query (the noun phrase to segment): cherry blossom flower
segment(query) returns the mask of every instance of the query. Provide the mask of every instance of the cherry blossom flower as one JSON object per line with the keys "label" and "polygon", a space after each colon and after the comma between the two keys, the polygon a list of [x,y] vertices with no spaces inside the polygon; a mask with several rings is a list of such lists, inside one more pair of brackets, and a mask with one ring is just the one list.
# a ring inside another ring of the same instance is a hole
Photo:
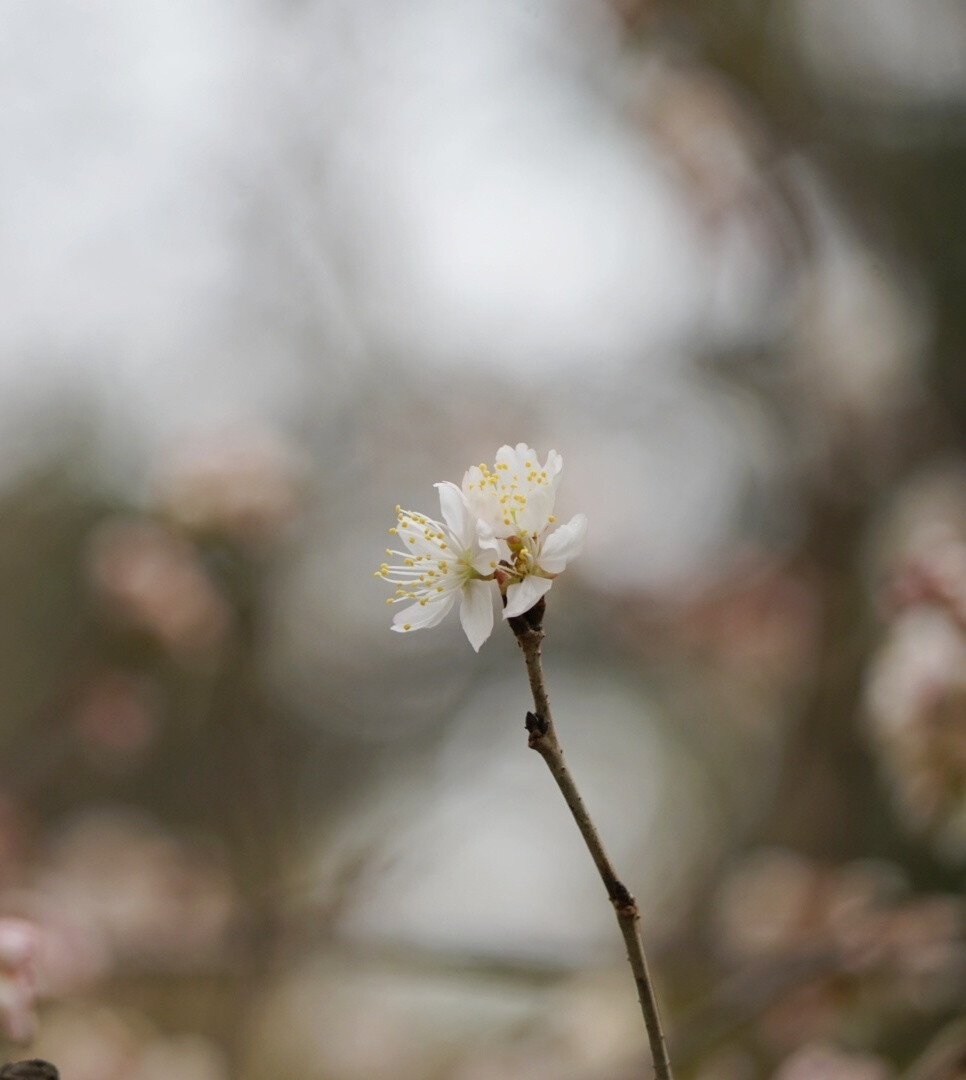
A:
{"label": "cherry blossom flower", "polygon": [[504,619],[520,615],[534,606],[552,586],[553,580],[582,549],[587,526],[586,515],[578,514],[568,523],[555,529],[554,503],[563,465],[561,456],[552,449],[542,466],[535,451],[524,442],[514,447],[505,445],[499,449],[493,469],[483,464],[472,468],[464,475],[462,489],[466,504],[506,547],[501,552],[506,569],[504,576],[506,601]]}
{"label": "cherry blossom flower", "polygon": [[397,633],[436,626],[460,598],[460,621],[469,641],[477,652],[493,630],[492,598],[488,582],[492,580],[500,559],[499,546],[490,529],[471,513],[459,488],[450,482],[437,484],[444,524],[418,513],[397,507],[397,525],[389,531],[402,540],[403,550],[387,549],[387,554],[401,560],[397,565],[383,563],[375,575],[396,585],[396,595],[386,603],[413,602],[395,615],[392,628]]}
{"label": "cherry blossom flower", "polygon": [[524,443],[499,448],[493,469],[483,463],[466,471],[461,488],[449,482],[437,484],[445,524],[397,506],[397,526],[389,531],[403,538],[404,550],[387,550],[387,554],[403,561],[397,565],[383,564],[375,575],[396,585],[396,595],[387,603],[412,602],[394,617],[392,629],[402,632],[434,626],[440,622],[460,597],[460,622],[476,651],[492,632],[493,618],[489,581],[497,581],[505,599],[504,619],[521,615],[538,603],[571,559],[581,552],[588,523],[581,513],[559,528],[552,512],[563,464],[560,455],[551,450],[542,466],[534,450]]}
{"label": "cherry blossom flower", "polygon": [[493,469],[484,464],[470,468],[463,477],[462,491],[470,511],[489,526],[497,538],[539,534],[555,521],[553,514],[554,502],[563,464],[561,456],[551,449],[543,466],[539,464],[535,451],[524,443],[520,443],[514,448],[504,444],[498,451]]}
{"label": "cherry blossom flower", "polygon": [[549,533],[545,530],[531,536],[513,537],[507,542],[511,552],[511,573],[516,579],[506,587],[506,605],[504,609],[504,619],[523,614],[535,605],[550,589],[556,576],[564,570],[569,561],[581,552],[587,528],[586,516],[578,513],[571,521]]}

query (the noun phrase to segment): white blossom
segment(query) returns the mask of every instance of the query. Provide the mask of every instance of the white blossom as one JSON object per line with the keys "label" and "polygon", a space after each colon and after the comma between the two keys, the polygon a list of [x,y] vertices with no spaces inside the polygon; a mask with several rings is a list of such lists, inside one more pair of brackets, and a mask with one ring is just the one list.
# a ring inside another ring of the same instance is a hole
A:
{"label": "white blossom", "polygon": [[532,608],[551,588],[553,581],[582,549],[588,521],[582,513],[558,527],[553,511],[563,463],[560,455],[551,449],[543,465],[529,445],[520,442],[516,447],[504,446],[499,449],[492,469],[483,463],[465,472],[461,489],[448,481],[438,485],[443,523],[397,506],[397,526],[389,531],[401,538],[402,550],[387,550],[387,554],[399,560],[394,566],[384,562],[375,575],[396,585],[396,593],[387,603],[410,602],[394,617],[392,629],[401,633],[437,625],[460,598],[460,617],[463,628],[476,651],[492,632],[493,616],[490,582],[498,582],[504,597],[504,619],[519,616]]}
{"label": "white blossom", "polygon": [[569,561],[582,552],[587,526],[587,517],[578,513],[568,523],[550,531],[546,529],[534,535],[511,538],[508,542],[511,552],[511,574],[514,580],[506,589],[506,605],[504,609],[504,619],[523,614],[535,605],[550,589],[556,576],[564,570]]}
{"label": "white blossom", "polygon": [[522,442],[514,448],[504,444],[499,450],[492,470],[485,463],[471,468],[463,475],[462,492],[470,511],[489,526],[497,538],[527,535],[538,535],[554,520],[553,511],[557,488],[563,464],[561,456],[551,449],[542,467],[534,450]]}
{"label": "white blossom", "polygon": [[402,550],[387,549],[387,554],[401,561],[394,566],[384,562],[375,575],[396,585],[395,596],[386,603],[413,601],[394,616],[392,630],[402,632],[431,627],[439,623],[459,599],[461,624],[472,646],[477,652],[494,627],[490,584],[500,560],[498,544],[490,531],[469,512],[460,489],[446,481],[437,485],[444,524],[421,514],[397,507],[397,525],[389,531],[402,542]]}
{"label": "white blossom", "polygon": [[565,525],[552,529],[556,522],[553,510],[563,464],[561,456],[552,449],[541,466],[535,451],[524,442],[512,447],[505,445],[498,450],[493,468],[483,464],[472,468],[464,475],[462,489],[467,506],[501,539],[501,560],[505,567],[506,599],[504,619],[525,613],[551,588],[553,580],[582,549],[587,525],[586,516],[578,515]]}

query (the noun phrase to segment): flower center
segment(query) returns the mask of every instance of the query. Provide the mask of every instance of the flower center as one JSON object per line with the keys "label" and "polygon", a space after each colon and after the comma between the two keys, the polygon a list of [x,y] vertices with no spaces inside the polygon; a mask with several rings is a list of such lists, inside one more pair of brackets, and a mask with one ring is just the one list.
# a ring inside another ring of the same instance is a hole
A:
{"label": "flower center", "polygon": [[534,462],[526,460],[522,471],[511,471],[510,464],[497,462],[491,470],[484,462],[471,471],[474,475],[472,481],[465,485],[468,492],[476,490],[486,498],[496,500],[504,526],[516,525],[518,515],[526,506],[529,495],[539,488],[549,486],[550,482],[547,471],[538,467]]}
{"label": "flower center", "polygon": [[534,565],[532,546],[534,538],[523,536],[513,536],[508,538],[506,542],[510,552],[509,567],[513,574],[522,577],[531,572]]}
{"label": "flower center", "polygon": [[394,596],[385,601],[390,604],[405,601],[414,601],[424,606],[436,597],[459,584],[474,572],[467,560],[465,552],[455,551],[450,546],[453,539],[444,525],[426,516],[396,507],[397,525],[389,530],[390,534],[399,537],[408,548],[400,550],[386,549],[386,554],[402,561],[394,565],[384,562],[373,575],[396,585]]}

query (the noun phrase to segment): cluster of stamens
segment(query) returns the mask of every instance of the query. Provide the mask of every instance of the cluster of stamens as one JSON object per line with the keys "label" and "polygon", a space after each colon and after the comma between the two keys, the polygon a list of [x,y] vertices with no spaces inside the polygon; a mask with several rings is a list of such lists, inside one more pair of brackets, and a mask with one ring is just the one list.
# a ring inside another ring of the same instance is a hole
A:
{"label": "cluster of stamens", "polygon": [[547,486],[550,482],[547,471],[539,468],[530,460],[524,462],[526,471],[522,482],[519,473],[510,473],[510,465],[504,462],[497,462],[492,470],[484,463],[479,464],[475,470],[469,470],[474,479],[465,485],[468,492],[476,489],[480,492],[489,495],[495,494],[502,511],[504,525],[509,526],[514,525],[518,513],[526,505],[529,493],[541,486]]}
{"label": "cluster of stamens", "polygon": [[532,538],[509,537],[507,543],[511,557],[508,567],[514,575],[522,577],[531,572],[533,565],[533,553],[528,543],[532,545]]}
{"label": "cluster of stamens", "polygon": [[[405,510],[396,506],[397,525],[389,530],[390,535],[399,536],[405,547],[400,550],[386,548],[386,555],[402,561],[394,566],[385,561],[373,575],[396,585],[394,596],[387,599],[385,603],[415,602],[424,607],[436,596],[459,586],[472,570],[458,554],[454,556],[448,541],[447,531],[442,524],[420,513]],[[401,628],[409,630],[409,623]]]}

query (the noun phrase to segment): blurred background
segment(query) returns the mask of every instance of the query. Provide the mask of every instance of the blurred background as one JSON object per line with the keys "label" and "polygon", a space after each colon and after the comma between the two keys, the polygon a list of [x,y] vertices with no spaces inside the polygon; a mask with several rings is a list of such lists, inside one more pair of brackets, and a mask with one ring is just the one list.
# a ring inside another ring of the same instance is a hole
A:
{"label": "blurred background", "polygon": [[485,0],[7,0],[0,12],[0,1006],[4,1057],[48,1056],[70,1080],[627,1080],[650,1075],[643,1032],[612,911],[547,772],[525,744],[526,681],[517,646],[502,625],[477,657],[452,619],[418,636],[392,636],[377,568],[396,504],[436,514],[433,485],[521,439],[566,461],[557,514],[588,513],[588,548],[549,596],[545,661],[560,737],[621,874],[639,899],[679,1080],[952,1080],[966,1075],[966,310],[966,8],[957,0]]}

